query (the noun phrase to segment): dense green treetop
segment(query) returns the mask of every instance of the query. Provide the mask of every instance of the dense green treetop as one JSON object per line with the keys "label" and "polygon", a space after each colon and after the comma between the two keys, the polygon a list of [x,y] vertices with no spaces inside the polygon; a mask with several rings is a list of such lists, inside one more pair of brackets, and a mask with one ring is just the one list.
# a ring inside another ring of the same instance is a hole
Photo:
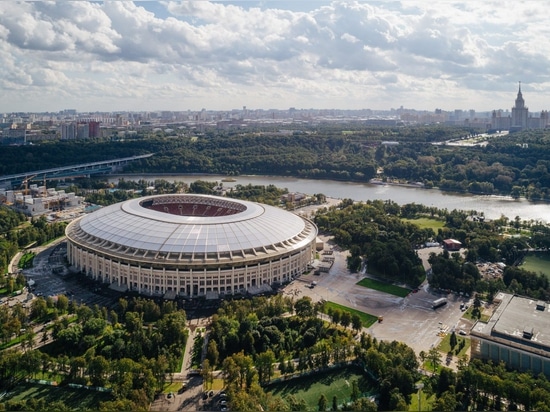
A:
{"label": "dense green treetop", "polygon": [[[58,166],[124,157],[152,152],[153,156],[127,165],[127,172],[170,173],[206,173],[232,175],[247,174],[270,174],[308,178],[366,181],[378,177],[388,181],[419,182],[426,186],[461,192],[523,196],[533,200],[550,199],[550,131],[529,131],[502,136],[488,136],[486,145],[460,146],[446,144],[450,141],[472,136],[475,132],[466,128],[440,126],[370,127],[356,124],[303,126],[301,130],[291,134],[266,129],[255,131],[225,131],[210,129],[201,134],[185,134],[167,137],[154,133],[140,134],[132,138],[50,142],[29,146],[8,146],[0,154],[0,175],[25,172]],[[390,145],[382,143],[388,141],[397,142]]]}

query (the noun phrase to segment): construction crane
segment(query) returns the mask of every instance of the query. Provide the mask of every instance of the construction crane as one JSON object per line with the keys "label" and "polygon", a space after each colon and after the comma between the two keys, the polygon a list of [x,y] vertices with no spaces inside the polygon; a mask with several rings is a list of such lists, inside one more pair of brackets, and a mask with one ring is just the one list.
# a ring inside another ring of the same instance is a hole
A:
{"label": "construction crane", "polygon": [[24,186],[24,189],[23,194],[26,196],[28,194],[29,188],[28,190],[28,185],[29,181],[30,181],[38,175],[36,174],[29,177],[26,177],[22,182],[22,186]]}

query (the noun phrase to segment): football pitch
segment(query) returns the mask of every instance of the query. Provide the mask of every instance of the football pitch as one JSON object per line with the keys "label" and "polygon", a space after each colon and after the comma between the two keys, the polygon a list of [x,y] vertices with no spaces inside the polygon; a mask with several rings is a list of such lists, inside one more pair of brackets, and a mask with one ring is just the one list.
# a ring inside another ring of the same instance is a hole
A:
{"label": "football pitch", "polygon": [[318,410],[318,402],[323,393],[327,399],[329,407],[332,405],[333,398],[335,395],[339,406],[351,401],[352,383],[356,379],[362,396],[369,396],[372,389],[367,380],[358,367],[351,367],[322,372],[273,384],[266,389],[274,395],[280,396],[284,399],[291,395],[306,402],[310,411]]}

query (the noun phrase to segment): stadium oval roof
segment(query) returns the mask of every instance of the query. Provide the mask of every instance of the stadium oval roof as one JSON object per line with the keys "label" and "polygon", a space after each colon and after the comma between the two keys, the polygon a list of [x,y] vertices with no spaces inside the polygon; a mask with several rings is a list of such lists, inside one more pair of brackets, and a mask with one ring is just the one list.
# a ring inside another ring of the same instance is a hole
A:
{"label": "stadium oval roof", "polygon": [[203,254],[238,253],[244,255],[257,252],[262,253],[284,249],[296,249],[310,241],[312,234],[316,236],[314,225],[299,216],[278,208],[258,203],[215,196],[179,194],[180,195],[160,195],[138,198],[108,206],[85,216],[75,223],[70,236],[105,250],[118,251],[122,249],[185,256],[199,256]]}

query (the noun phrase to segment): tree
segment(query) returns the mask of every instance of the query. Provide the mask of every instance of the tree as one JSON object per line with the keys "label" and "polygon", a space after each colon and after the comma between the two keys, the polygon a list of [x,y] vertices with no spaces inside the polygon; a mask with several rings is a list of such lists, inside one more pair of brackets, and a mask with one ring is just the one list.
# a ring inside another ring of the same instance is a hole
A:
{"label": "tree", "polygon": [[457,337],[455,331],[453,330],[450,336],[450,340],[449,342],[451,349],[452,352],[457,344]]}
{"label": "tree", "polygon": [[348,311],[346,310],[342,312],[342,315],[340,320],[340,324],[345,328],[347,328],[350,324],[352,320],[351,313]]}
{"label": "tree", "polygon": [[294,308],[297,316],[304,318],[309,317],[311,317],[315,315],[314,310],[314,306],[313,306],[311,298],[309,296],[305,296],[296,301],[295,305],[294,303]]}
{"label": "tree", "polygon": [[458,404],[455,394],[450,391],[445,391],[441,396],[437,398],[434,404],[433,409],[439,411],[455,411]]}
{"label": "tree", "polygon": [[33,319],[40,319],[45,317],[47,313],[47,305],[46,301],[42,298],[40,296],[40,298],[33,300],[31,304],[31,309],[30,318]]}
{"label": "tree", "polygon": [[326,411],[328,405],[328,401],[325,395],[326,394],[321,394],[321,395],[318,402],[318,410],[321,411]]}
{"label": "tree", "polygon": [[77,315],[80,322],[84,323],[90,319],[93,315],[93,311],[87,306],[83,304],[76,309],[76,311]]}
{"label": "tree", "polygon": [[267,407],[265,410],[269,411],[286,412],[291,412],[288,404],[284,399],[279,396],[270,396],[268,395],[267,403]]}
{"label": "tree", "polygon": [[209,390],[212,386],[213,380],[213,369],[208,359],[205,359],[202,364],[202,368],[201,375],[203,379],[204,387],[205,390]]}
{"label": "tree", "polygon": [[281,374],[281,376],[285,376],[287,372],[287,367],[286,363],[284,359],[281,359],[279,362],[278,368]]}
{"label": "tree", "polygon": [[30,350],[34,347],[34,341],[36,334],[32,329],[31,329],[26,332],[24,336],[23,335],[22,345]]}
{"label": "tree", "polygon": [[270,381],[273,374],[274,368],[273,364],[274,364],[276,359],[274,353],[270,349],[265,352],[261,353],[257,356],[256,363],[256,368],[258,373],[260,384],[266,384]]}
{"label": "tree", "polygon": [[419,353],[419,356],[420,360],[422,366],[426,360],[427,356],[427,355],[422,349]]}
{"label": "tree", "polygon": [[297,398],[293,395],[291,395],[287,397],[287,401],[289,405],[291,411],[297,411],[299,412],[308,410],[308,406],[306,402],[301,398]]}
{"label": "tree", "polygon": [[350,395],[352,402],[354,402],[359,399],[361,393],[359,387],[357,379],[354,379],[352,382],[351,395]]}
{"label": "tree", "polygon": [[430,362],[431,362],[433,369],[435,373],[441,363],[442,356],[438,349],[436,347],[432,347],[429,351],[427,357]]}
{"label": "tree", "polygon": [[235,386],[237,391],[239,388],[239,370],[237,365],[232,356],[223,360],[222,367],[222,374],[224,381],[225,386]]}
{"label": "tree", "polygon": [[362,323],[361,318],[358,314],[354,313],[352,316],[351,323],[352,321],[352,328],[357,332],[359,332],[360,331],[362,327]]}
{"label": "tree", "polygon": [[456,374],[450,369],[446,368],[442,368],[439,374],[437,385],[437,394],[441,394],[447,391],[452,387],[456,386]]}
{"label": "tree", "polygon": [[338,411],[338,403],[336,395],[334,395],[332,399],[332,406],[331,411]]}
{"label": "tree", "polygon": [[378,408],[377,404],[373,401],[367,398],[363,397],[361,397],[356,401],[352,403],[351,408],[352,411],[363,412],[375,412],[379,409]]}
{"label": "tree", "polygon": [[408,405],[402,393],[401,394],[398,388],[395,388],[391,390],[390,395],[390,410],[394,410],[401,411],[408,410]]}
{"label": "tree", "polygon": [[295,372],[295,365],[293,360],[291,359],[289,359],[286,367],[287,373],[292,374]]}
{"label": "tree", "polygon": [[212,338],[209,342],[207,350],[206,357],[210,362],[213,368],[214,367],[218,364],[219,358],[219,353],[216,341]]}
{"label": "tree", "polygon": [[253,366],[253,361],[251,357],[247,355],[245,355],[243,351],[238,353],[231,356],[236,366],[238,375],[238,388],[249,388],[253,381],[256,372]]}
{"label": "tree", "polygon": [[342,311],[338,309],[333,309],[331,316],[330,314],[333,323],[337,325],[340,321],[342,313]]}
{"label": "tree", "polygon": [[96,356],[89,362],[87,371],[90,376],[90,380],[94,386],[103,386],[106,380],[105,377],[109,367],[109,362],[102,356]]}

